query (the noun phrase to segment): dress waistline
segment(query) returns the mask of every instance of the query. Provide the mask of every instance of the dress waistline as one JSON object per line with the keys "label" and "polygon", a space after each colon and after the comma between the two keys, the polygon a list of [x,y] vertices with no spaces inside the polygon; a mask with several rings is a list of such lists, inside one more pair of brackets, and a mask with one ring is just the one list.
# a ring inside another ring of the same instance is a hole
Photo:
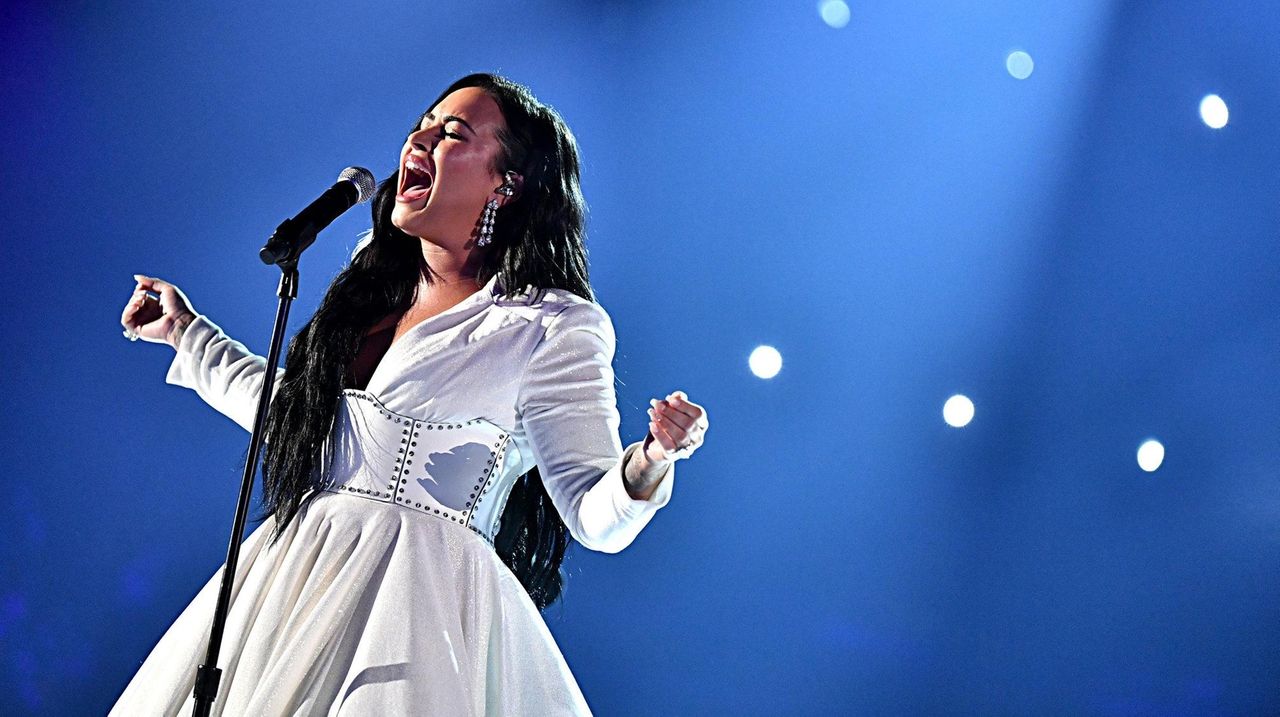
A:
{"label": "dress waistline", "polygon": [[500,481],[511,440],[510,433],[483,419],[449,422],[424,421],[390,411],[370,393],[346,389],[331,440],[332,450],[328,480],[323,490],[389,504],[465,526],[492,545],[511,481]]}

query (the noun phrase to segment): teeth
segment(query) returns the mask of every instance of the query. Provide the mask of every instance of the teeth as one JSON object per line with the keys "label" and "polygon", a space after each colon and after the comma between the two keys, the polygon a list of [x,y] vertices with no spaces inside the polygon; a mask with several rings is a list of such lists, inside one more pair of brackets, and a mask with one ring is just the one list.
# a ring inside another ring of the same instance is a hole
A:
{"label": "teeth", "polygon": [[406,161],[405,167],[411,170],[429,175],[428,169],[412,158],[408,158]]}

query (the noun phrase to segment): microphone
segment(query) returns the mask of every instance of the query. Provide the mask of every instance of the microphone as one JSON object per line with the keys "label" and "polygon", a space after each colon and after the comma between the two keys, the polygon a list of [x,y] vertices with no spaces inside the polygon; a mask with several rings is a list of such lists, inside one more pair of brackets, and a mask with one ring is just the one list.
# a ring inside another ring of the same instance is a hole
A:
{"label": "microphone", "polygon": [[337,182],[294,217],[286,220],[279,225],[259,254],[261,260],[268,265],[296,262],[303,251],[313,243],[318,233],[330,224],[339,216],[356,204],[366,201],[373,195],[375,187],[374,176],[369,170],[361,167],[348,167],[341,172]]}

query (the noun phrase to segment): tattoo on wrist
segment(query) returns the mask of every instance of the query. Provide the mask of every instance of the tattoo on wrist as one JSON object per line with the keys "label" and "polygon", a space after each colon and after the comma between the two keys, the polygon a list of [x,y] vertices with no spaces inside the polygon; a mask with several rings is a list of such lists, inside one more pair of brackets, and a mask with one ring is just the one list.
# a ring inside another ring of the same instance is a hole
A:
{"label": "tattoo on wrist", "polygon": [[172,345],[176,350],[187,327],[195,317],[193,314],[187,313],[178,317],[171,328],[167,337],[167,342]]}

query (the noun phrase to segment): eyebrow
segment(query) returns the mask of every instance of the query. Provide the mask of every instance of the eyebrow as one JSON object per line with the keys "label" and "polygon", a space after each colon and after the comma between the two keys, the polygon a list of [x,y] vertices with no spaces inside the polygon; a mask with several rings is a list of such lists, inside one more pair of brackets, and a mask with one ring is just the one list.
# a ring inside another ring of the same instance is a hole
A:
{"label": "eyebrow", "polygon": [[[473,134],[478,134],[472,126],[464,119],[455,115],[447,115],[441,120],[445,123],[453,121],[459,122],[463,125]],[[430,112],[424,114],[423,119],[434,119],[434,114]],[[420,119],[419,126],[422,124]]]}

